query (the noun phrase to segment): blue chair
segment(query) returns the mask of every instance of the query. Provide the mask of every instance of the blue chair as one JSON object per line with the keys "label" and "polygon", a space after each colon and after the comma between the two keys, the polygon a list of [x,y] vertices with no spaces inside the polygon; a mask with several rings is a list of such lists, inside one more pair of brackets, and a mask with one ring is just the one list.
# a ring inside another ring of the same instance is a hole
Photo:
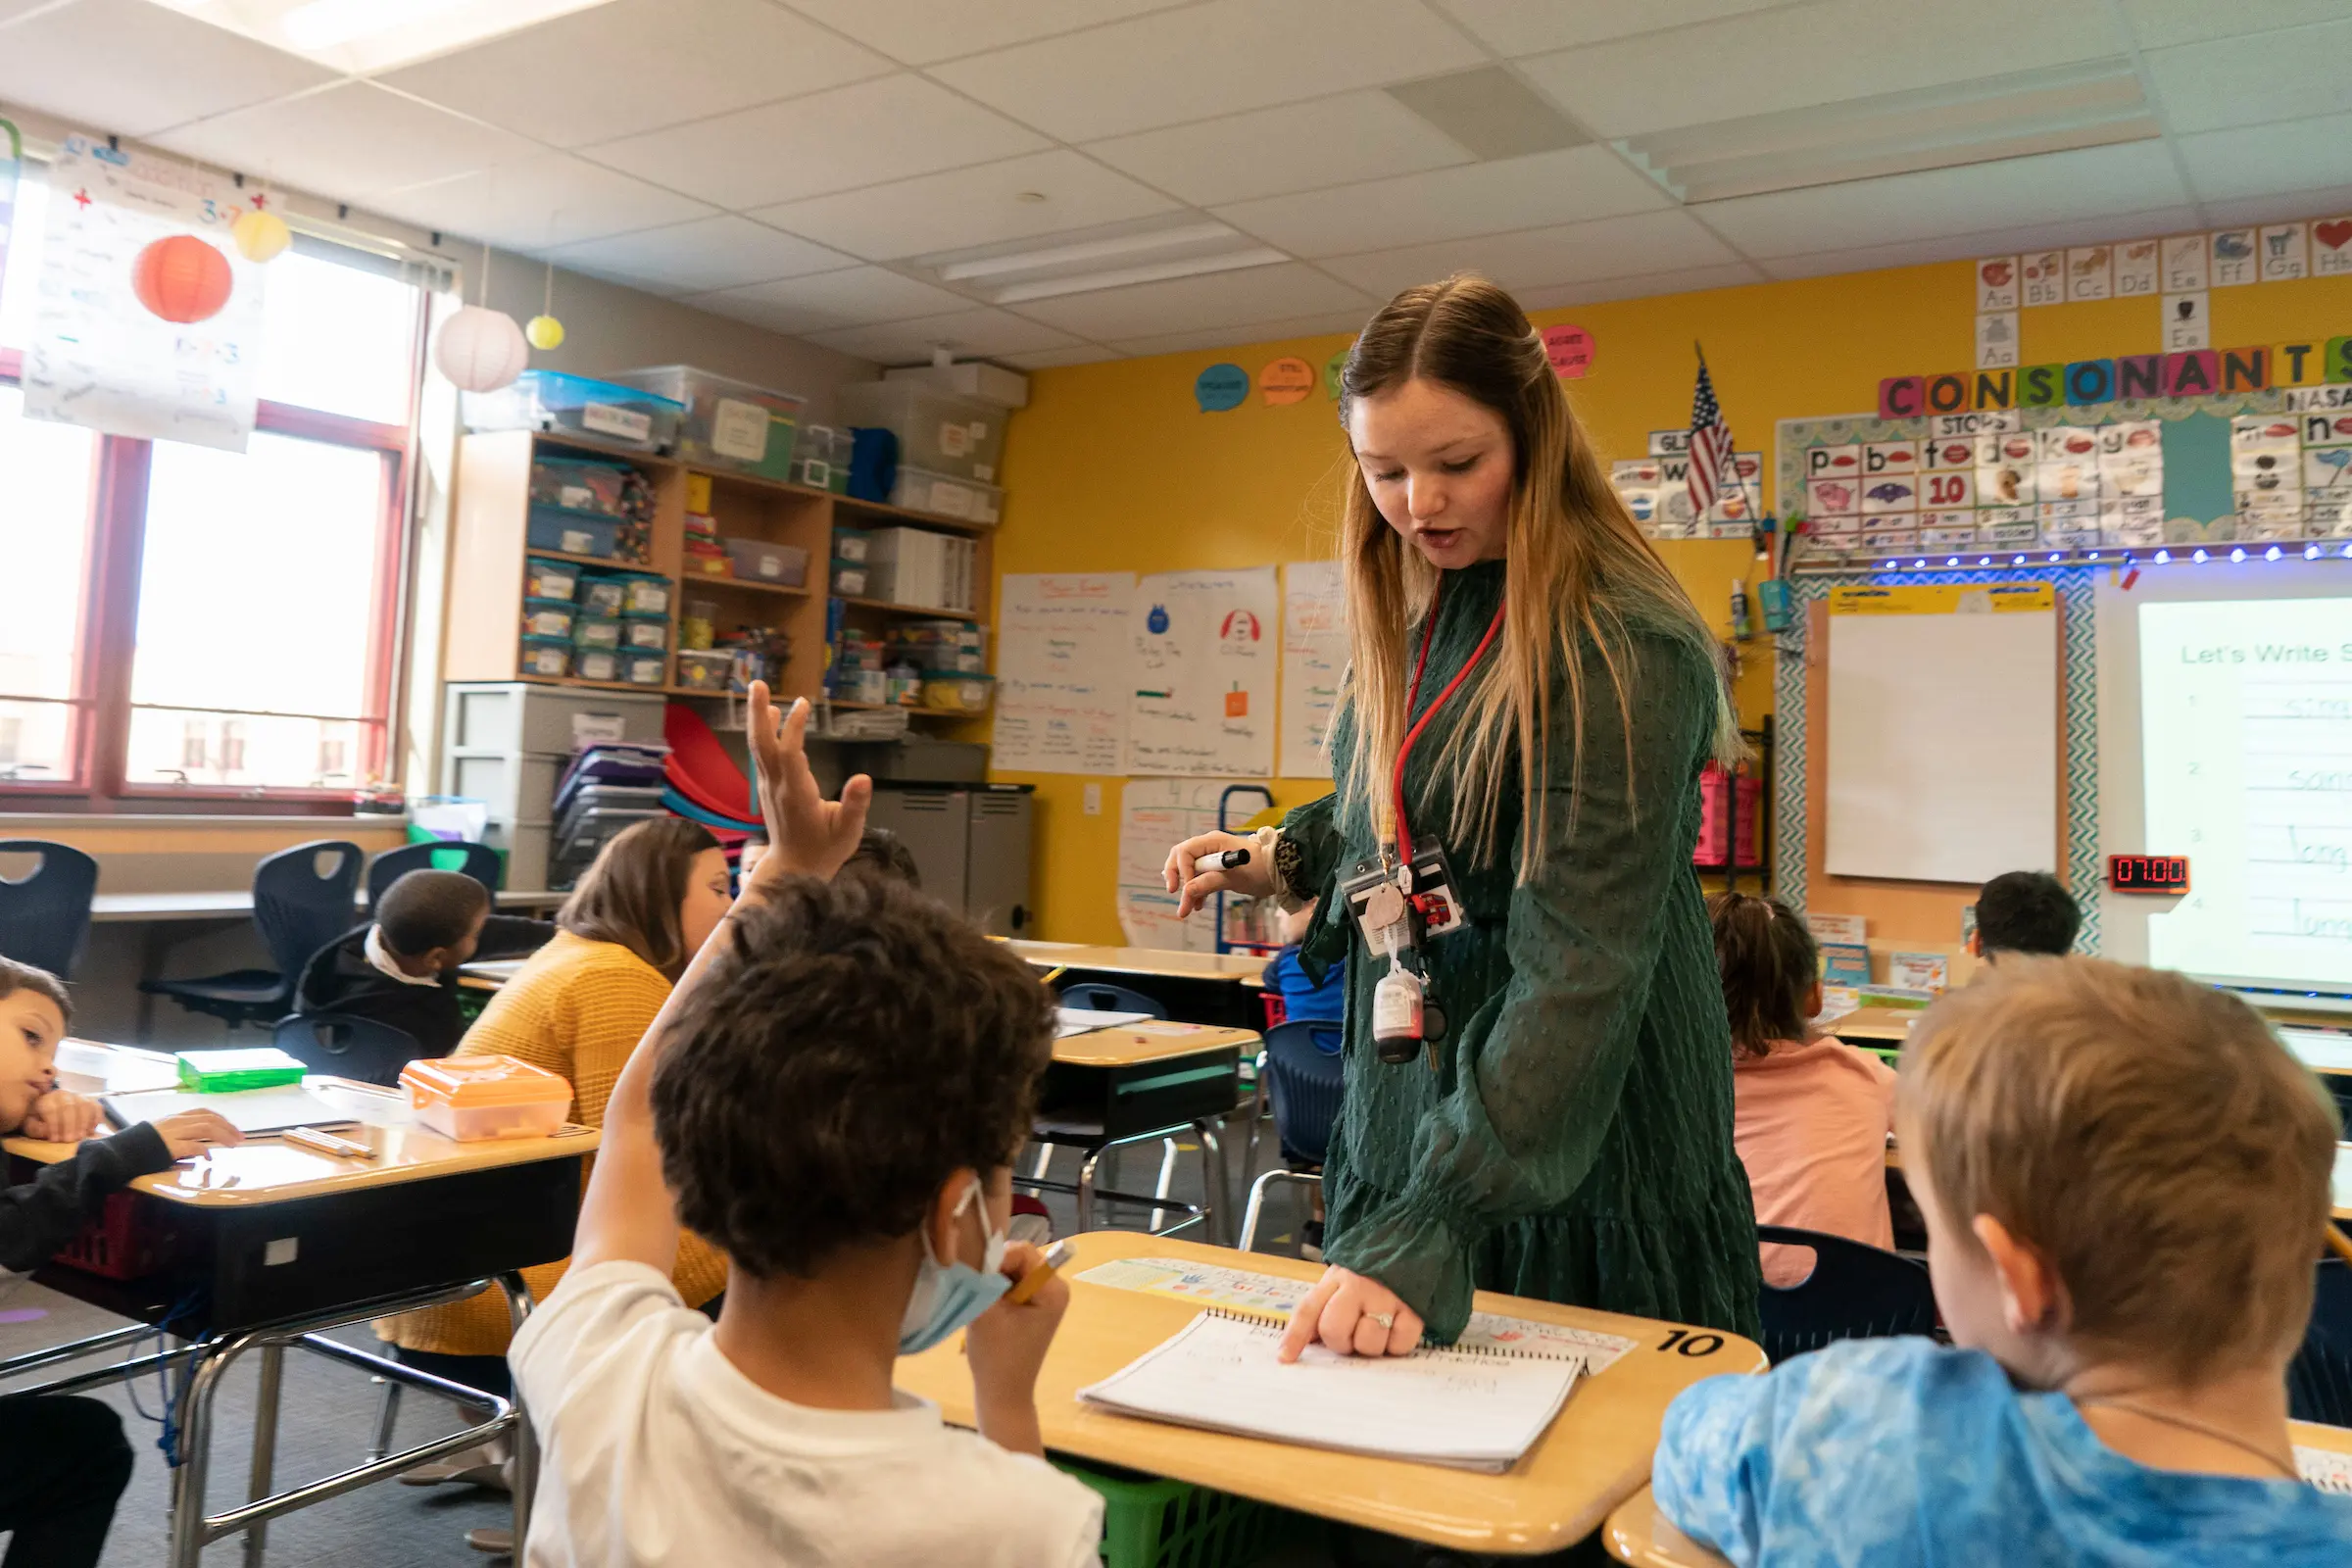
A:
{"label": "blue chair", "polygon": [[1063,985],[1059,993],[1062,1005],[1093,1011],[1142,1013],[1152,1019],[1163,1020],[1169,1017],[1165,1005],[1153,998],[1115,984],[1081,982]]}
{"label": "blue chair", "polygon": [[1317,1186],[1344,1097],[1343,1032],[1340,1023],[1288,1021],[1267,1031],[1261,1072],[1283,1163],[1251,1181],[1239,1243],[1243,1251],[1251,1250],[1265,1196],[1275,1184]]}
{"label": "blue chair", "polygon": [[397,1086],[403,1066],[427,1054],[419,1042],[406,1031],[373,1019],[332,1012],[288,1015],[275,1023],[273,1034],[274,1046],[301,1060],[312,1072],[336,1075],[365,1083]]}
{"label": "blue chair", "polygon": [[496,898],[504,864],[495,851],[479,843],[444,842],[413,844],[379,854],[368,865],[366,877],[368,907],[372,912],[391,884],[410,871],[431,869],[461,872],[478,881]]}
{"label": "blue chair", "polygon": [[89,926],[99,868],[92,857],[70,846],[39,840],[0,840],[0,855],[29,854],[39,858],[30,874],[13,882],[0,873],[0,956],[69,978],[81,950]]}
{"label": "blue chair", "polygon": [[196,979],[142,981],[141,992],[168,997],[194,1012],[220,1018],[232,1028],[270,1022],[288,1013],[303,967],[318,950],[340,939],[354,924],[355,899],[365,856],[358,845],[343,841],[312,841],[270,856],[257,866],[253,888],[255,921],[276,966],[275,970],[242,969]]}
{"label": "blue chair", "polygon": [[1760,1243],[1802,1247],[1815,1252],[1815,1266],[1806,1279],[1791,1287],[1763,1286],[1760,1302],[1763,1348],[1774,1364],[1844,1339],[1933,1334],[1938,1319],[1928,1270],[1906,1257],[1841,1237],[1795,1228],[1759,1225],[1756,1232]]}
{"label": "blue chair", "polygon": [[2290,1414],[2297,1419],[2337,1426],[2352,1426],[2352,1264],[2330,1257],[2318,1264],[2314,1307],[2304,1343],[2288,1369]]}

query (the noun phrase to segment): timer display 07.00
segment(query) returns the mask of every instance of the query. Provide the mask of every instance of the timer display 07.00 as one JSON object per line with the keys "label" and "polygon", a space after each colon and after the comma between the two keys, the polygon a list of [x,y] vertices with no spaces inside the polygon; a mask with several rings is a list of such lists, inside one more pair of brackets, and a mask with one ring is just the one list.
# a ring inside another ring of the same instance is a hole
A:
{"label": "timer display 07.00", "polygon": [[2183,856],[2113,855],[2109,857],[2108,883],[2110,890],[2117,893],[2173,896],[2186,893],[2189,889],[2188,859]]}

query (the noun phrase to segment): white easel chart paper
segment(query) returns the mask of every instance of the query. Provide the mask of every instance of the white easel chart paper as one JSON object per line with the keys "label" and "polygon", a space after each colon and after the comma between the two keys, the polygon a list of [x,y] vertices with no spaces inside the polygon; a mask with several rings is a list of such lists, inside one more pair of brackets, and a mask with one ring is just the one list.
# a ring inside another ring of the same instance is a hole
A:
{"label": "white easel chart paper", "polygon": [[1005,770],[1111,774],[1122,770],[1128,704],[1130,646],[1128,626],[1135,580],[1132,573],[1009,574],[1003,578],[993,764]]}
{"label": "white easel chart paper", "polygon": [[[75,134],[65,138],[49,172],[50,193],[31,338],[22,373],[25,415],[122,436],[172,440],[243,453],[256,417],[255,363],[261,347],[264,269],[243,259],[230,239],[231,224],[247,209],[230,180],[150,153],[120,150]],[[167,321],[142,303],[135,279],[150,249],[173,240],[210,249],[226,269],[226,299],[205,318],[187,322]]]}
{"label": "white easel chart paper", "polygon": [[1348,657],[1343,577],[1337,562],[1290,563],[1284,569],[1283,655],[1277,777],[1323,777],[1330,771],[1324,746]]}
{"label": "white easel chart paper", "polygon": [[1130,630],[1134,655],[1128,725],[1127,773],[1269,777],[1273,768],[1280,602],[1275,569],[1269,566],[1227,571],[1190,571],[1147,575],[1137,583]]}
{"label": "white easel chart paper", "polygon": [[[1182,921],[1176,919],[1177,896],[1166,892],[1161,871],[1169,851],[1184,839],[1216,829],[1218,800],[1225,788],[1248,780],[1128,779],[1121,790],[1119,853],[1114,898],[1127,945],[1168,951],[1215,953],[1214,905]],[[1262,797],[1252,796],[1242,815],[1254,814],[1263,805]]]}

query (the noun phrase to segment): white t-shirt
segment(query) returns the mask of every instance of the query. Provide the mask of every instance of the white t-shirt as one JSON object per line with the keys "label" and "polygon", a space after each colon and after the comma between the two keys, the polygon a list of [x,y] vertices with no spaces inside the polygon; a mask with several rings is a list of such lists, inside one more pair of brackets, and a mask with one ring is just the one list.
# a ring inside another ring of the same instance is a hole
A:
{"label": "white t-shirt", "polygon": [[1034,1456],[1011,1453],[972,1433],[947,1426],[932,1403],[900,1392],[891,1411],[837,1411],[799,1406],[765,1392],[740,1373],[717,1348],[710,1320],[684,1304],[668,1279],[643,1263],[616,1261],[570,1271],[514,1339],[510,1358],[543,1451],[525,1559],[527,1568],[746,1568],[764,1564],[923,1568],[950,1562],[979,1568],[1096,1568],[1103,1506],[1097,1494]]}

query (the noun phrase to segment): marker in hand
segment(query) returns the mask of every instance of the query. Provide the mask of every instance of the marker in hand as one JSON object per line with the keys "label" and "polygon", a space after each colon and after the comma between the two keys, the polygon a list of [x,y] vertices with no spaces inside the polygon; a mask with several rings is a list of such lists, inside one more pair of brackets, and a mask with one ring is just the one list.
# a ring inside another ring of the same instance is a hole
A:
{"label": "marker in hand", "polygon": [[1198,875],[1236,868],[1249,864],[1252,853],[1247,849],[1235,849],[1201,856],[1195,861],[1195,874]]}

